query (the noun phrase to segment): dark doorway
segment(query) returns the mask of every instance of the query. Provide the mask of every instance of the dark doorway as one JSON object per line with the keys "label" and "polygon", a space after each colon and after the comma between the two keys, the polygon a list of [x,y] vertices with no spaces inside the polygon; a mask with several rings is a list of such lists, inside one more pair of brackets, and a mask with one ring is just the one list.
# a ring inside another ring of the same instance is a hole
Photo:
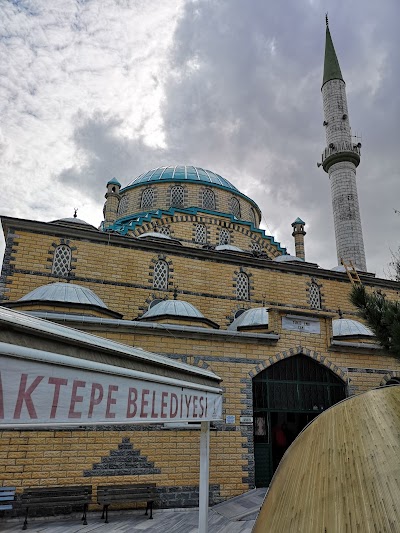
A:
{"label": "dark doorway", "polygon": [[286,450],[304,427],[323,411],[346,397],[346,388],[345,383],[327,368],[311,358],[301,355],[296,355],[276,363],[253,378],[253,410],[254,432],[255,476],[256,487],[269,486],[273,474]]}

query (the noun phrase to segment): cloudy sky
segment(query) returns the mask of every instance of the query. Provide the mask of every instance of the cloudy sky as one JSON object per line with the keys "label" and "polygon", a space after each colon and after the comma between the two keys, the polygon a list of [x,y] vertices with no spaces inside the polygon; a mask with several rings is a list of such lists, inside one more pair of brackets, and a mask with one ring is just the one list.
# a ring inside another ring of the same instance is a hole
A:
{"label": "cloudy sky", "polygon": [[30,219],[51,220],[72,215],[75,207],[79,217],[97,226],[101,221],[106,181],[115,175],[124,185],[139,174],[160,165],[193,164],[219,173],[258,203],[264,215],[263,227],[293,254],[292,221],[298,216],[306,221],[306,258],[328,269],[337,264],[328,176],[315,165],[325,145],[321,92],[325,31],[325,11],[329,12],[330,28],[346,84],[351,127],[362,143],[362,157],[357,178],[368,270],[386,277],[392,251],[399,248],[400,212],[399,148],[400,130],[400,68],[398,27],[400,3],[396,0],[151,0],[0,0],[0,150],[1,214]]}

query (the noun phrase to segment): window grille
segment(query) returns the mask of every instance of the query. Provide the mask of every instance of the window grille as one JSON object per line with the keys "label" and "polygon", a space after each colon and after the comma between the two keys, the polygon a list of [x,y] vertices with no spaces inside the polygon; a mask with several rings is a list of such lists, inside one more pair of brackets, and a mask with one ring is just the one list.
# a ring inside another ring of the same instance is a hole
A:
{"label": "window grille", "polygon": [[251,251],[261,252],[261,248],[260,244],[254,241],[251,241],[250,247]]}
{"label": "window grille", "polygon": [[239,300],[248,300],[249,298],[249,279],[246,273],[240,272],[237,277],[236,286],[236,298]]}
{"label": "window grille", "polygon": [[170,236],[170,228],[167,226],[160,226],[162,227],[157,227],[157,231],[162,234],[169,236]]}
{"label": "window grille", "polygon": [[141,208],[150,208],[153,206],[154,198],[154,189],[152,188],[147,188],[143,191],[141,201]]}
{"label": "window grille", "polygon": [[181,186],[175,186],[171,188],[170,205],[174,207],[184,207],[184,188]]}
{"label": "window grille", "polygon": [[195,240],[197,243],[204,244],[207,242],[207,237],[206,226],[203,224],[197,224],[195,228]]}
{"label": "window grille", "polygon": [[117,213],[119,214],[117,215],[121,215],[125,213],[128,207],[128,198],[127,196],[123,196],[120,201],[119,204]]}
{"label": "window grille", "polygon": [[165,290],[168,288],[168,284],[169,270],[167,262],[163,260],[158,260],[155,264],[154,268],[153,283],[153,287],[156,289]]}
{"label": "window grille", "polygon": [[241,218],[241,214],[240,203],[238,199],[234,197],[233,196],[230,200],[230,205],[231,213],[236,217],[240,219]]}
{"label": "window grille", "polygon": [[52,271],[53,274],[60,277],[67,277],[71,269],[71,261],[72,255],[71,248],[67,245],[60,245],[56,247],[54,253]]}
{"label": "window grille", "polygon": [[320,290],[318,286],[315,282],[312,282],[309,291],[309,295],[311,308],[317,309],[321,309],[321,297]]}
{"label": "window grille", "polygon": [[213,210],[217,209],[216,208],[215,194],[214,193],[211,189],[207,188],[203,190],[202,195],[202,207],[206,209]]}
{"label": "window grille", "polygon": [[255,211],[252,207],[250,210],[250,220],[255,227],[256,225],[256,221],[257,219]]}
{"label": "window grille", "polygon": [[228,230],[224,228],[221,228],[219,234],[219,244],[222,245],[226,245],[230,244],[230,234]]}

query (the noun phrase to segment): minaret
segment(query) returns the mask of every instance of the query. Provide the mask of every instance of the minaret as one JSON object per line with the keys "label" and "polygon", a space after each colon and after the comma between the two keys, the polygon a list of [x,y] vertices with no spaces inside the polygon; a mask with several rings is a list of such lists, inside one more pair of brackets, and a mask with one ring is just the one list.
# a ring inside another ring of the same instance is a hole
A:
{"label": "minaret", "polygon": [[104,219],[103,229],[106,231],[112,226],[117,218],[118,208],[120,197],[119,193],[121,185],[119,181],[115,177],[107,182],[107,191],[105,195],[106,200],[103,211]]}
{"label": "minaret", "polygon": [[304,237],[306,233],[304,229],[305,223],[299,217],[292,223],[293,231],[292,236],[294,237],[295,243],[295,249],[296,257],[306,260],[305,259]]}
{"label": "minaret", "polygon": [[360,143],[356,144],[352,143],[350,124],[348,114],[345,85],[333,44],[328,24],[328,19],[326,16],[326,36],[324,69],[322,91],[324,114],[324,125],[326,129],[326,140],[327,146],[322,155],[322,165],[330,180],[338,263],[340,266],[342,260],[348,264],[351,260],[357,269],[366,271],[366,265],[361,223],[356,182],[356,168],[360,162]]}

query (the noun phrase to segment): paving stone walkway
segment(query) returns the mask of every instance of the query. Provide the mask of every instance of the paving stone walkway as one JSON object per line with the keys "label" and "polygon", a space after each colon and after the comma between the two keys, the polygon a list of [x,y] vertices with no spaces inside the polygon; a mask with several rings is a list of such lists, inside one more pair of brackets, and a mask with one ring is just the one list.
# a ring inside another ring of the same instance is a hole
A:
{"label": "paving stone walkway", "polygon": [[[166,510],[155,510],[153,520],[148,520],[141,511],[109,511],[109,523],[105,524],[100,518],[100,512],[88,512],[88,525],[84,526],[77,515],[65,517],[33,518],[28,521],[28,532],[35,533],[132,533],[138,532],[147,533],[198,533],[198,509],[170,509]],[[244,494],[212,507],[209,512],[209,533],[250,533],[267,489],[255,489]],[[5,533],[15,533],[22,530],[23,518],[6,520],[0,519],[0,532]]]}

